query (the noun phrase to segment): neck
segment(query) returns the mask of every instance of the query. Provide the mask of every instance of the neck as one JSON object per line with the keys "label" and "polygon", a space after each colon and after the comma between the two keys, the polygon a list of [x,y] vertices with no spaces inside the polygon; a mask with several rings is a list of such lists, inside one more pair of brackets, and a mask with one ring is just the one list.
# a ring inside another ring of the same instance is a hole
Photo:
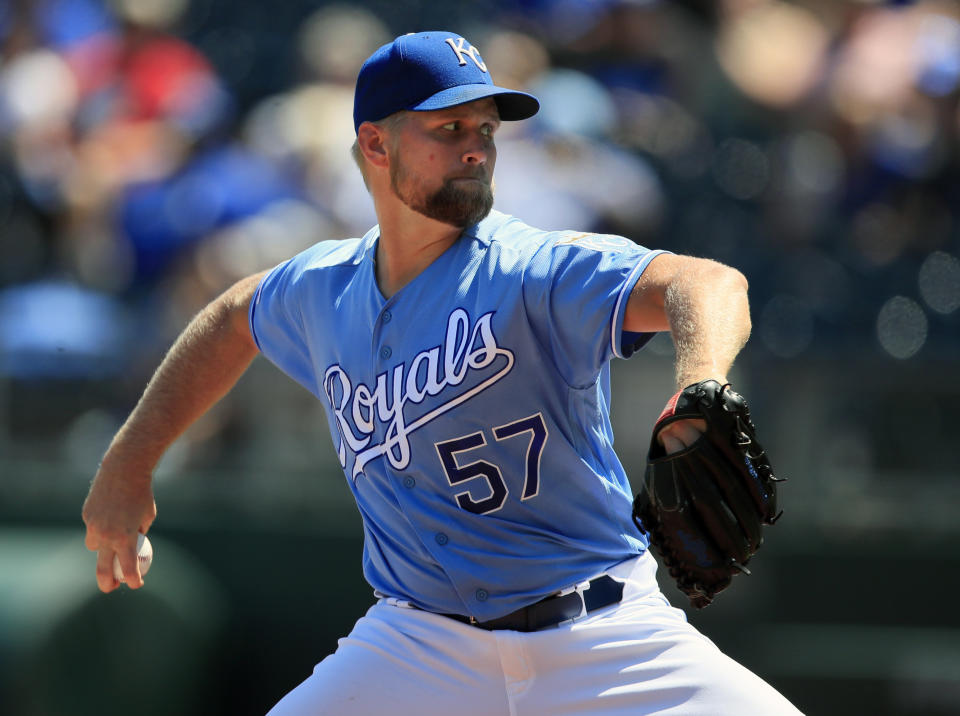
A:
{"label": "neck", "polygon": [[376,251],[376,276],[380,291],[388,299],[410,282],[433,262],[459,238],[462,229],[429,218],[411,210],[402,204],[392,202],[387,206],[377,206],[377,215],[380,228],[380,236]]}

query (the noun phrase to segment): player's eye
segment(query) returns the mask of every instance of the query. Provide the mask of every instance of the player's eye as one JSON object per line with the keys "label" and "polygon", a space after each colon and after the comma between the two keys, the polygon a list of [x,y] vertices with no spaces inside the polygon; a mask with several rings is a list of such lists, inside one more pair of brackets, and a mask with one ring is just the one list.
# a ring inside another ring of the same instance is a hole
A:
{"label": "player's eye", "polygon": [[492,125],[484,125],[481,129],[482,134],[487,137],[492,137],[494,133],[494,129]]}
{"label": "player's eye", "polygon": [[455,122],[450,122],[443,125],[442,126],[443,129],[449,131],[455,131],[458,129],[459,123],[454,121]]}

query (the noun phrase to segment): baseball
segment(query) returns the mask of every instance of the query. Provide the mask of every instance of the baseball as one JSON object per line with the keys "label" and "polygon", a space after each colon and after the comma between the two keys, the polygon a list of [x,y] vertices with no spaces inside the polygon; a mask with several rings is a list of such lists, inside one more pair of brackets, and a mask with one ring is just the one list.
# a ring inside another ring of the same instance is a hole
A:
{"label": "baseball", "polygon": [[[138,534],[137,547],[137,554],[141,576],[146,575],[151,565],[153,556],[153,548],[148,538],[143,534]],[[113,566],[114,576],[120,582],[125,582],[124,575],[120,563],[119,558],[115,555]]]}

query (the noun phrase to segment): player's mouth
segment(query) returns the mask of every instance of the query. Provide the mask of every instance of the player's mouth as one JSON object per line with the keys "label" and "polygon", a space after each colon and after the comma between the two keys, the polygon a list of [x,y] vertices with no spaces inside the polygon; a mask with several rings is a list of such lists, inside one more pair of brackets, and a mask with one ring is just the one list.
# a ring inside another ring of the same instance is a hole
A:
{"label": "player's mouth", "polygon": [[470,181],[479,182],[485,185],[489,185],[490,183],[489,179],[485,176],[474,176],[462,176],[452,177],[449,181]]}

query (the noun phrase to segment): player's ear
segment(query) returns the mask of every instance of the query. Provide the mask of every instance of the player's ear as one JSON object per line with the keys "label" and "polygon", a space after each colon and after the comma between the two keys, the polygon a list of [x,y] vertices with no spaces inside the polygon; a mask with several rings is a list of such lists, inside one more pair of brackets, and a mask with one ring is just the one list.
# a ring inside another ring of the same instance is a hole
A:
{"label": "player's ear", "polygon": [[359,149],[368,163],[374,166],[385,168],[389,161],[387,149],[387,141],[385,129],[370,122],[364,122],[358,127],[357,141]]}

